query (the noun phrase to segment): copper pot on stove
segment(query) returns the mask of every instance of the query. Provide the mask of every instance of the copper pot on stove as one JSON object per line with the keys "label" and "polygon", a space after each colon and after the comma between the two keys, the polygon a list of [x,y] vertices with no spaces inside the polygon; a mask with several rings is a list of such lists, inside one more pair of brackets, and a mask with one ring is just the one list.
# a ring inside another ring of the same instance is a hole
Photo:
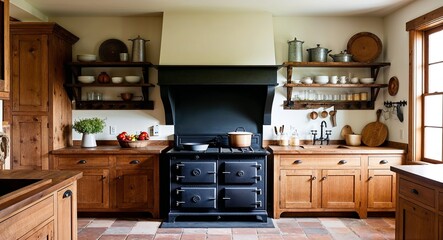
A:
{"label": "copper pot on stove", "polygon": [[[249,132],[246,132],[245,128],[243,127],[239,127],[233,132],[228,132],[229,143],[231,147],[239,148],[243,148],[250,147],[251,145],[251,141],[253,133]],[[239,131],[241,129],[244,131]]]}

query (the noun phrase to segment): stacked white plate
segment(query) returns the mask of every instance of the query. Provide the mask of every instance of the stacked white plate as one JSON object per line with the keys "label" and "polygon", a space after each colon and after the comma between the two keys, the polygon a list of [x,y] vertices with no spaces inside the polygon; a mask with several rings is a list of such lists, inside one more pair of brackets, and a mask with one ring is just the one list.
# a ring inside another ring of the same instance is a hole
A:
{"label": "stacked white plate", "polygon": [[329,76],[315,76],[314,81],[316,83],[320,84],[324,84],[328,83],[329,79]]}
{"label": "stacked white plate", "polygon": [[370,84],[374,82],[374,78],[361,78],[360,81],[361,83],[366,84]]}

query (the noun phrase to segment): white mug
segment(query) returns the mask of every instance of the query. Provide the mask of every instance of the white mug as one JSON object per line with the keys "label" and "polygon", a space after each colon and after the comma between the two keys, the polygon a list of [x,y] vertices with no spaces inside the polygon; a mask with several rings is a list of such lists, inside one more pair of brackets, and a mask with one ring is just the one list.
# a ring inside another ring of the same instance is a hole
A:
{"label": "white mug", "polygon": [[340,79],[340,83],[342,84],[346,83],[346,76],[341,76]]}
{"label": "white mug", "polygon": [[335,84],[338,82],[338,76],[331,76],[330,81],[330,83]]}

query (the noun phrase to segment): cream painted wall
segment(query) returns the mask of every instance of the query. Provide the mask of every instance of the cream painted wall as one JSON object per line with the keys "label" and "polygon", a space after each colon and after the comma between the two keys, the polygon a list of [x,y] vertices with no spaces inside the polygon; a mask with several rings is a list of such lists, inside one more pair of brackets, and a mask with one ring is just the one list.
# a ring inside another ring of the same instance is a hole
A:
{"label": "cream painted wall", "polygon": [[163,28],[162,32],[160,64],[167,65],[275,65],[275,59],[272,17],[271,13],[231,13],[209,12],[187,13],[179,12],[165,12],[163,15]]}
{"label": "cream painted wall", "polygon": [[[400,82],[399,91],[396,96],[391,96],[385,92],[385,99],[388,101],[395,101],[406,100],[409,102],[408,96],[409,90],[409,40],[408,33],[406,30],[406,22],[429,12],[435,9],[443,6],[442,0],[420,0],[406,6],[385,18],[384,22],[387,47],[387,51],[385,51],[385,60],[391,62],[391,67],[385,73],[385,78],[388,79],[392,76],[397,76]],[[390,120],[386,122],[390,131],[390,140],[393,141],[407,143],[408,131],[408,106],[404,110],[405,121],[401,123],[397,120]],[[400,131],[404,131],[404,138],[400,139]]]}

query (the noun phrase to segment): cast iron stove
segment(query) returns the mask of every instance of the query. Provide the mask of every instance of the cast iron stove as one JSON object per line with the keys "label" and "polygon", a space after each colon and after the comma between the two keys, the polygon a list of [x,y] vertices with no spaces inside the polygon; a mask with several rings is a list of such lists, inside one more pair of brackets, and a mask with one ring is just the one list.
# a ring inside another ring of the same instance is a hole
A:
{"label": "cast iron stove", "polygon": [[[267,222],[266,199],[266,164],[268,152],[261,145],[261,135],[253,134],[251,146],[247,148],[230,148],[227,135],[175,135],[174,143],[175,147],[167,152],[166,156],[169,161],[170,187],[169,191],[170,197],[170,206],[167,222],[174,222],[179,218],[212,217],[217,220],[233,217],[249,217],[254,220],[263,222]],[[181,144],[189,142],[209,143],[208,149],[204,151],[196,151],[184,150]]]}

